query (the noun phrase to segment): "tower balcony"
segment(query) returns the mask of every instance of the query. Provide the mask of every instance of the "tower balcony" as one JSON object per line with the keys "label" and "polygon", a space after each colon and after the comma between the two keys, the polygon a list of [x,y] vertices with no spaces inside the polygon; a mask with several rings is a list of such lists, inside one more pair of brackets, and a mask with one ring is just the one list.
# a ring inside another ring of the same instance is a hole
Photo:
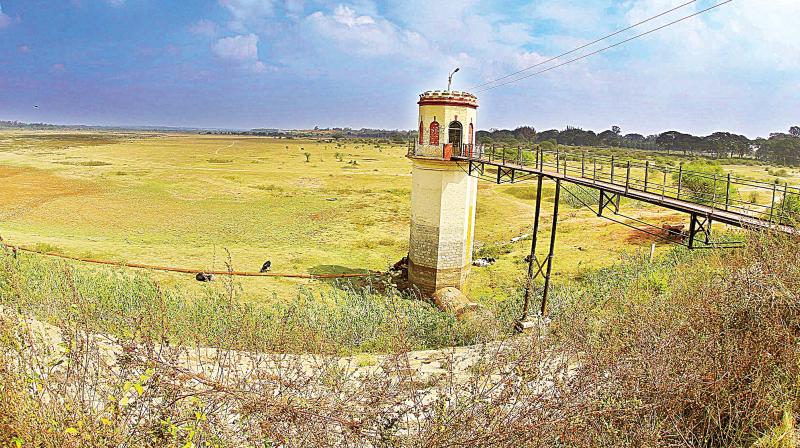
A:
{"label": "tower balcony", "polygon": [[415,141],[414,145],[409,147],[407,157],[435,159],[440,160],[449,160],[453,157],[481,158],[484,149],[483,145],[473,144],[452,144],[448,143],[435,145],[427,144],[421,144]]}

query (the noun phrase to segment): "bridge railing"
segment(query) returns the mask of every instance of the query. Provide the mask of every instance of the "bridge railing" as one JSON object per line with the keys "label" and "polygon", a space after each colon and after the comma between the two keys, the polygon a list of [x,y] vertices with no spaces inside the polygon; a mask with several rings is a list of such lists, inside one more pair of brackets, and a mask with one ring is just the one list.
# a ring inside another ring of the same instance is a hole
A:
{"label": "bridge railing", "polygon": [[627,190],[636,190],[669,198],[700,203],[716,209],[756,217],[774,223],[782,224],[791,218],[797,219],[797,209],[800,205],[800,188],[788,185],[761,181],[735,176],[730,173],[710,173],[685,169],[682,162],[677,166],[610,156],[594,155],[566,151],[517,148],[498,148],[491,146],[481,146],[474,149],[471,159],[478,159],[504,165],[514,165],[544,172],[552,172],[596,183],[609,183]]}

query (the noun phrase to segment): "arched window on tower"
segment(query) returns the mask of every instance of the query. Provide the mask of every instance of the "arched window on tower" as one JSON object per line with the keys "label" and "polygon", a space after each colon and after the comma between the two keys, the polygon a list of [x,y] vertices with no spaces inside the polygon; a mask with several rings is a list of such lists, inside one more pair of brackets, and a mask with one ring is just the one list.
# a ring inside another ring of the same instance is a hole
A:
{"label": "arched window on tower", "polygon": [[439,145],[439,124],[437,121],[433,121],[430,126],[430,130],[429,143],[431,145]]}
{"label": "arched window on tower", "polygon": [[419,143],[421,146],[424,142],[424,136],[423,134],[424,130],[424,126],[422,121],[420,121],[419,128],[419,136],[418,134]]}
{"label": "arched window on tower", "polygon": [[463,141],[463,125],[457,121],[452,121],[448,127],[448,141],[452,144],[454,148],[462,149]]}

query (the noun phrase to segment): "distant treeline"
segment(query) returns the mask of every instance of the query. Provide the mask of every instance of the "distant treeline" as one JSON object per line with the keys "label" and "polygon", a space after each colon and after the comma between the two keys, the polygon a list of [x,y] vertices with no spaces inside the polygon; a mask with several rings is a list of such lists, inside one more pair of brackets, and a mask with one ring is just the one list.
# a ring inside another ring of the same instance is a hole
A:
{"label": "distant treeline", "polygon": [[673,152],[696,155],[705,155],[715,157],[729,157],[754,158],[772,163],[786,165],[800,165],[800,126],[792,126],[787,133],[773,133],[767,138],[750,139],[745,136],[726,132],[716,132],[707,136],[696,136],[676,131],[671,131],[646,136],[634,133],[623,134],[618,125],[599,133],[574,127],[567,127],[563,132],[555,129],[539,132],[529,125],[510,130],[502,130],[494,129],[476,132],[476,138],[479,143],[507,146],[529,146],[535,144],[546,147],[553,147],[557,144],[573,146],[599,146],[632,148]]}
{"label": "distant treeline", "polygon": [[88,125],[66,125],[42,123],[29,123],[17,121],[0,120],[0,129],[46,130],[69,130],[92,131],[115,131],[120,132],[129,131],[136,132],[147,131],[170,132],[197,132],[196,128],[167,127],[165,126],[110,126]]}
{"label": "distant treeline", "polygon": [[328,128],[322,129],[318,128],[307,130],[256,129],[246,131],[237,131],[225,130],[203,131],[202,134],[227,135],[243,135],[264,136],[289,139],[298,138],[321,138],[337,140],[344,139],[379,139],[397,143],[404,143],[414,139],[416,135],[415,131],[374,129],[366,128],[359,129],[343,128]]}
{"label": "distant treeline", "polygon": [[52,130],[75,129],[92,129],[88,126],[78,125],[58,125],[43,123],[28,123],[16,121],[6,121],[0,120],[0,129],[18,129],[41,130]]}

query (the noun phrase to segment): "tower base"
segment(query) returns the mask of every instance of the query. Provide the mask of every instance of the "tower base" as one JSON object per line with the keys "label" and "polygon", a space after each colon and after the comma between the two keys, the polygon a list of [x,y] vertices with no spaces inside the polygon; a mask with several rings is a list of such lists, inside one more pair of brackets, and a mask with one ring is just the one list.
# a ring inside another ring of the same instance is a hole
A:
{"label": "tower base", "polygon": [[468,175],[455,162],[444,160],[412,157],[412,178],[411,225],[409,255],[409,281],[424,294],[428,295],[444,287],[462,287],[471,266],[476,201],[477,197],[477,179]]}

